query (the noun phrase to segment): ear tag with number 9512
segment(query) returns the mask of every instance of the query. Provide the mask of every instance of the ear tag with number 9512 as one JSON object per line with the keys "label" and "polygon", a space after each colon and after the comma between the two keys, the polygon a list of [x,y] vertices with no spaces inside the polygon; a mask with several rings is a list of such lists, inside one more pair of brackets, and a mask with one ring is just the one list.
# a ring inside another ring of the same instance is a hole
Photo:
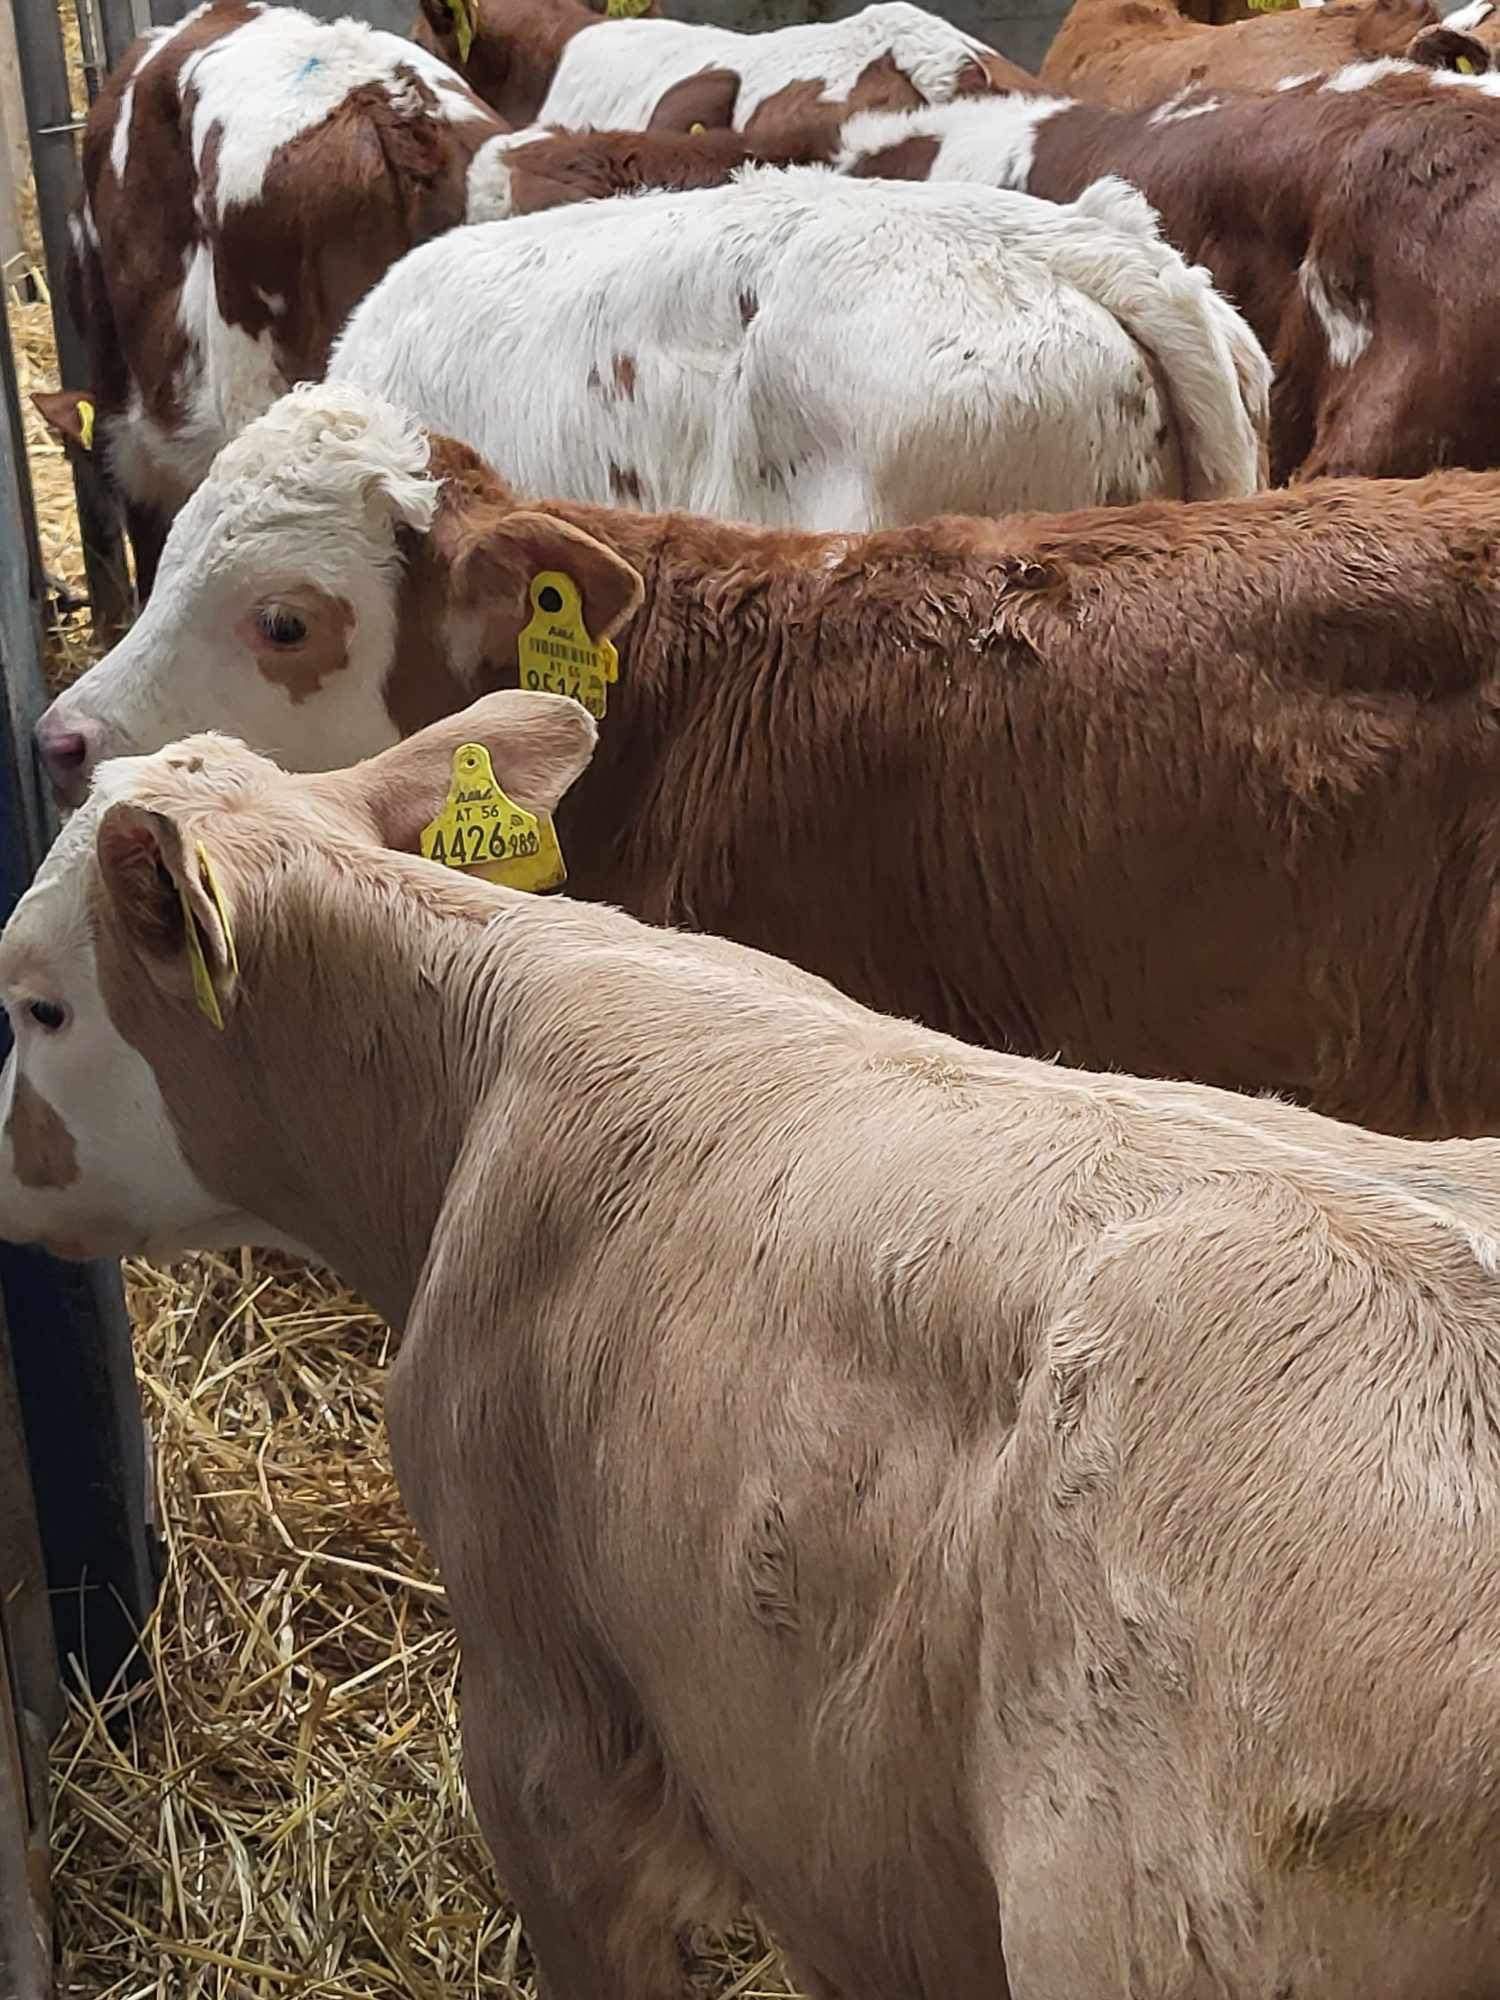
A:
{"label": "ear tag with number 9512", "polygon": [[584,623],[581,594],[575,581],[563,572],[541,571],[532,578],[529,589],[533,618],[520,634],[517,643],[521,688],[573,697],[599,721],[606,714],[607,684],[618,679],[618,654],[609,639],[591,640]]}
{"label": "ear tag with number 9512", "polygon": [[420,834],[420,855],[488,881],[533,893],[554,888],[566,880],[566,870],[549,813],[532,813],[509,799],[495,778],[488,750],[482,744],[466,743],[455,751],[449,792],[441,812]]}

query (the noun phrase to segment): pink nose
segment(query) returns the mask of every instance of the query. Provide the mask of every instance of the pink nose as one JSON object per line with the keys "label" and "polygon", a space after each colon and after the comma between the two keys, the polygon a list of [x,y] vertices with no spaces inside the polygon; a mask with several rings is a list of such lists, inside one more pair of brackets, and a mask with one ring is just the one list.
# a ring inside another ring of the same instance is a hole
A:
{"label": "pink nose", "polygon": [[84,728],[56,724],[44,716],[37,726],[36,743],[39,757],[52,789],[60,804],[75,808],[86,795],[95,754],[90,736]]}

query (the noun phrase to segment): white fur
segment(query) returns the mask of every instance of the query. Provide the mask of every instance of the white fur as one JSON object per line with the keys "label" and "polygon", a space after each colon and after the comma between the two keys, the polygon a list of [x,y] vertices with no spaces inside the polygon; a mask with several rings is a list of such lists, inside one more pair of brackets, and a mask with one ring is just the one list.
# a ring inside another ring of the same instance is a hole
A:
{"label": "white fur", "polygon": [[[609,503],[624,472],[639,482],[640,504],[779,524],[857,529],[919,519],[932,512],[1068,507],[1172,489],[1173,475],[1154,440],[1166,416],[1137,341],[1157,354],[1174,402],[1191,374],[1189,429],[1222,442],[1192,457],[1192,490],[1243,493],[1255,485],[1256,440],[1230,351],[1253,341],[1237,317],[1159,236],[1145,201],[1118,182],[1070,207],[958,184],[849,181],[810,167],[785,173],[751,169],[729,188],[601,203],[451,233],[405,257],[355,311],[330,363],[330,378],[357,381],[480,449],[521,492]],[[635,367],[635,396],[613,393],[616,355]],[[1132,420],[1120,417],[1130,387],[1142,388]],[[741,297],[757,304],[747,327]]]}
{"label": "white fur", "polygon": [[1187,86],[1180,90],[1149,115],[1148,123],[1155,126],[1188,120],[1219,109],[1223,99],[1212,97],[1191,101],[1198,86]]}
{"label": "white fur", "polygon": [[[436,488],[426,476],[428,444],[413,422],[341,385],[307,385],[285,397],[224,450],[173,524],[151,598],[134,626],[101,662],[54,703],[48,715],[56,728],[84,730],[99,756],[154,750],[210,718],[234,712],[245,735],[290,769],[320,769],[375,752],[396,738],[381,695],[395,642],[396,522],[425,529],[436,501]],[[349,664],[302,705],[258,671],[240,636],[258,605],[280,602],[293,585],[309,585],[350,606]]]}
{"label": "white fur", "polygon": [[1416,63],[1399,58],[1383,58],[1349,65],[1334,73],[1321,87],[1324,91],[1347,93],[1363,90],[1394,76],[1416,76],[1433,86],[1453,88],[1490,95],[1500,95],[1500,74],[1490,71],[1471,75]]}
{"label": "white fur", "polygon": [[1351,93],[1366,89],[1389,77],[1405,74],[1418,74],[1424,72],[1422,66],[1397,58],[1381,58],[1346,65],[1329,77],[1322,86],[1323,92],[1338,93]]}
{"label": "white fur", "polygon": [[1494,0],[1470,0],[1468,4],[1444,16],[1444,25],[1460,32],[1471,32],[1479,27],[1494,10]]}
{"label": "white fur", "polygon": [[1315,71],[1287,77],[1279,81],[1276,86],[1277,92],[1285,92],[1301,88],[1309,83],[1318,81],[1322,73]]}
{"label": "white fur", "polygon": [[1338,367],[1351,367],[1361,358],[1374,337],[1369,307],[1360,305],[1352,312],[1332,298],[1324,274],[1310,255],[1302,265],[1299,276],[1300,287],[1324,333],[1331,362]]}
{"label": "white fur", "polygon": [[[61,834],[0,939],[0,998],[10,1015],[17,1043],[0,1074],[0,1239],[43,1242],[67,1255],[175,1254],[202,1239],[230,1245],[245,1239],[244,1218],[230,1217],[198,1180],[184,1159],[153,1070],[120,1033],[104,1005],[88,902],[93,873],[87,859],[104,809],[130,792],[131,767],[105,765],[98,771],[93,797]],[[75,1150],[77,1177],[61,1188],[29,1186],[19,1179],[8,1124],[20,1077],[67,1129]],[[57,1002],[68,1010],[65,1026],[49,1032],[30,1018],[28,1004],[37,1000]]]}
{"label": "white fur", "polygon": [[122,95],[114,129],[111,136],[110,157],[111,168],[117,179],[123,180],[127,167],[136,82],[133,78],[127,85]]}
{"label": "white fur", "polygon": [[412,42],[347,19],[328,24],[288,7],[275,6],[203,50],[182,66],[182,89],[193,96],[193,157],[200,170],[209,133],[220,127],[217,191],[220,210],[259,198],[268,166],[277,150],[329,116],[353,89],[372,83],[383,84],[395,105],[416,104],[407,72],[414,72],[434,90],[441,112],[454,121],[489,115],[443,62]]}
{"label": "white fur", "polygon": [[475,154],[469,169],[466,184],[466,217],[469,222],[477,223],[504,219],[512,213],[511,174],[506,155],[513,149],[551,135],[549,127],[529,126],[514,132],[498,134],[484,143]]}
{"label": "white fur", "polygon": [[735,127],[742,128],[760,105],[792,81],[819,79],[826,99],[843,99],[869,65],[888,54],[926,101],[939,104],[950,98],[960,73],[979,56],[993,53],[987,46],[906,0],[885,0],[843,20],[799,25],[747,35],[705,24],[660,20],[606,20],[573,37],[565,48],[538,118],[552,125],[643,129],[664,92],[674,84],[707,69],[733,69],[742,79],[734,114]]}
{"label": "white fur", "polygon": [[929,176],[933,180],[972,182],[991,187],[1026,191],[1034,157],[1037,128],[1056,114],[1074,107],[1071,98],[1040,96],[979,98],[904,112],[875,112],[858,114],[844,125],[835,166],[845,173],[861,158],[915,136],[936,138],[940,145]]}

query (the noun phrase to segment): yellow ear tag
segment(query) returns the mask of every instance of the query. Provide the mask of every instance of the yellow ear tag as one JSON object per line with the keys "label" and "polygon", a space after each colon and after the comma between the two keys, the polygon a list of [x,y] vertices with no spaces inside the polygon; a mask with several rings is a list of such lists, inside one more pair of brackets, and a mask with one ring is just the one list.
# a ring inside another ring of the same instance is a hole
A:
{"label": "yellow ear tag", "polygon": [[692,124],[688,128],[690,136],[704,133],[706,129],[705,125],[700,121]]}
{"label": "yellow ear tag", "polygon": [[1299,6],[1301,0],[1246,0],[1251,11],[1261,13],[1292,10]]}
{"label": "yellow ear tag", "polygon": [[606,17],[611,19],[634,18],[647,14],[652,0],[607,0]]}
{"label": "yellow ear tag", "polygon": [[529,592],[534,611],[532,619],[519,635],[517,645],[522,688],[570,696],[580,702],[598,720],[606,714],[606,686],[618,678],[618,654],[610,640],[592,641],[585,628],[580,593],[574,581],[563,572],[543,571],[532,577]]}
{"label": "yellow ear tag", "polygon": [[77,405],[80,433],[80,442],[84,450],[91,451],[93,444],[95,416],[95,408],[92,402],[86,399],[80,399]]}
{"label": "yellow ear tag", "polygon": [[1456,67],[1459,72],[1466,75],[1474,75],[1478,73],[1476,66],[1472,60],[1466,56],[1460,54],[1456,59]]}
{"label": "yellow ear tag", "polygon": [[[200,1009],[216,1029],[223,1031],[224,1022],[217,994],[204,956],[197,923],[185,886],[179,883],[179,895],[185,927],[185,939],[196,999]],[[224,899],[206,850],[202,843],[197,843],[195,851],[200,871],[200,881],[213,904],[222,929],[231,970],[238,972],[237,953]]]}
{"label": "yellow ear tag", "polygon": [[448,0],[449,11],[453,18],[459,66],[466,64],[473,42],[477,19],[472,0]]}
{"label": "yellow ear tag", "polygon": [[554,888],[566,880],[566,870],[549,813],[534,814],[509,799],[498,785],[486,747],[470,742],[456,749],[449,792],[440,814],[421,833],[419,851],[423,857],[493,882],[533,893]]}

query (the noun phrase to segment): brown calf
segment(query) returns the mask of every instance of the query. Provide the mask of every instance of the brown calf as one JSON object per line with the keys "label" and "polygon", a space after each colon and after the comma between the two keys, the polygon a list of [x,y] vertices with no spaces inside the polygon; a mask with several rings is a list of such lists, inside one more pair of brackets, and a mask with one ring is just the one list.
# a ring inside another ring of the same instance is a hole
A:
{"label": "brown calf", "polygon": [[1349,0],[1312,8],[1293,8],[1216,29],[1185,15],[1171,0],[1075,0],[1049,50],[1039,77],[1044,86],[1099,98],[1124,107],[1158,104],[1174,91],[1196,83],[1215,88],[1267,90],[1290,78],[1332,72],[1352,62],[1400,56],[1428,67],[1479,74],[1490,68],[1489,50],[1475,36],[1445,25],[1430,0]]}
{"label": "brown calf", "polygon": [[[357,301],[406,249],[476,214],[470,201],[474,157],[504,128],[458,77],[411,44],[348,21],[328,25],[290,8],[217,0],[174,30],[155,30],[136,43],[111,75],[89,113],[83,143],[84,196],[72,226],[69,295],[91,352],[94,437],[127,510],[142,594],[148,593],[166,526],[224,442],[293,382],[321,375],[334,337]],[[76,396],[40,403],[49,420],[80,442]]]}
{"label": "brown calf", "polygon": [[[652,931],[617,911],[485,885],[412,856],[466,742],[482,745],[512,797],[549,809],[587,760],[593,728],[574,704],[507,691],[353,770],[292,779],[238,745],[206,736],[110,769],[0,941],[0,994],[19,1029],[0,1092],[42,1091],[85,1166],[68,1185],[28,1186],[0,1136],[0,1232],[107,1255],[121,1242],[186,1248],[293,1242],[336,1268],[404,1331],[386,1399],[400,1489],[440,1569],[461,1645],[466,1777],[502,1879],[520,1905],[546,2000],[687,2000],[676,1932],[757,1905],[812,2000],[1478,2000],[1499,1990],[1500,1492],[1500,1146],[1410,1144],[1201,1088],[1082,1074],[987,1052],[866,1011],[811,976],[722,940]],[[977,872],[949,795],[878,792],[910,845],[925,814],[943,880]],[[1030,788],[1035,862],[1080,809],[1050,768]],[[786,811],[765,819],[759,879],[799,881],[807,854]],[[1253,735],[1275,724],[1270,686],[1228,759],[1254,782]],[[1329,793],[1314,762],[1290,816],[1313,823]],[[961,662],[940,733],[959,734],[974,676]],[[1188,775],[1198,745],[1133,740]],[[1090,747],[1105,758],[1121,714],[1096,713]],[[995,881],[987,925],[1024,924]],[[1316,710],[1356,656],[1335,647]]]}
{"label": "brown calf", "polygon": [[164,591],[136,632],[54,704],[43,732],[88,731],[97,753],[154,748],[190,723],[226,728],[315,767],[411,732],[489,687],[514,685],[531,578],[548,569],[574,577],[594,639],[613,633],[621,657],[594,760],[560,817],[573,890],[659,922],[713,930],[792,958],[868,1002],[997,1048],[1294,1096],[1323,1110],[1412,1135],[1500,1132],[1500,891],[1495,791],[1500,778],[1500,478],[1448,473],[1417,483],[1330,482],[1229,503],[1160,504],[995,522],[955,519],[857,537],[794,533],[562,503],[523,506],[465,446],[427,438],[345,383],[263,420],[173,533]]}
{"label": "brown calf", "polygon": [[1177,249],[1210,269],[1218,286],[1242,311],[1273,360],[1271,476],[1326,474],[1414,475],[1439,465],[1500,466],[1500,329],[1490,296],[1489,271],[1500,266],[1500,108],[1487,75],[1473,80],[1384,63],[1358,67],[1263,97],[1189,92],[1152,110],[1128,111],[1056,98],[1020,98],[855,119],[846,130],[840,168],[858,175],[971,180],[1068,200],[1101,174],[1116,173],[1143,190]]}

